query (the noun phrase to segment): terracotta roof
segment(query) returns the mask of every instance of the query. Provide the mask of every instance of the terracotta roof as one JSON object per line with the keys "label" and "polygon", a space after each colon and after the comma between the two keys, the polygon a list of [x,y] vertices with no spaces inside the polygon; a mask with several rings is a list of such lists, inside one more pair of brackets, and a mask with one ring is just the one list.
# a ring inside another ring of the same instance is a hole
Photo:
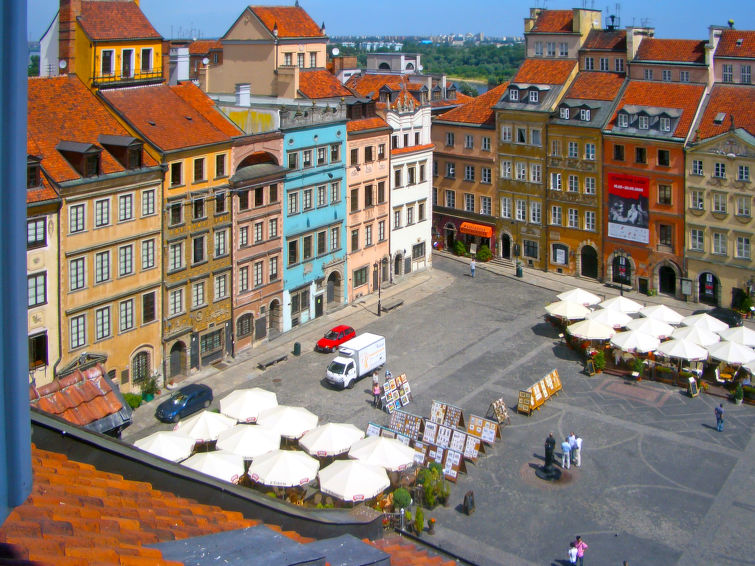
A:
{"label": "terracotta roof", "polygon": [[707,42],[703,40],[656,39],[647,37],[642,40],[635,56],[635,61],[658,61],[681,62],[705,64],[705,47]]}
{"label": "terracotta roof", "polygon": [[722,32],[714,57],[736,57],[755,58],[755,31],[747,30],[737,30],[727,29]]}
{"label": "terracotta roof", "polygon": [[364,118],[355,120],[350,120],[347,124],[347,132],[356,132],[379,129],[382,128],[389,128],[389,125],[381,117],[372,117],[368,118]]}
{"label": "terracotta roof", "polygon": [[508,81],[473,99],[462,106],[453,109],[438,116],[439,120],[483,125],[481,124],[495,125],[495,112],[493,108],[498,102],[508,86]]}
{"label": "terracotta roof", "polygon": [[538,17],[531,31],[543,33],[573,33],[573,14],[572,10],[543,10]]}
{"label": "terracotta roof", "polygon": [[430,556],[427,551],[419,549],[416,545],[405,542],[403,538],[396,536],[373,541],[363,539],[363,542],[370,544],[391,556],[391,564],[396,566],[400,565],[423,566],[453,566],[457,562],[450,560],[445,560],[438,556]]}
{"label": "terracotta roof", "polygon": [[539,59],[527,59],[523,62],[514,78],[510,82],[514,83],[547,84],[562,84],[566,81],[578,62],[574,60],[561,60]]}
{"label": "terracotta roof", "polygon": [[213,125],[222,132],[231,137],[239,136],[245,133],[240,129],[219,110],[217,108],[215,102],[204,93],[200,88],[190,81],[186,81],[178,84],[171,87],[174,93],[176,94],[196,110]]}
{"label": "terracotta roof", "polygon": [[[129,136],[129,132],[117,121],[102,103],[80,80],[75,74],[56,77],[33,77],[28,80],[28,100],[27,113],[28,125],[27,136],[36,146],[42,158],[42,166],[47,173],[57,183],[80,179],[81,175],[72,167],[56,148],[60,141],[72,141],[99,145],[98,137],[102,134],[108,135]],[[100,166],[103,174],[119,173],[126,170],[108,151],[102,151]],[[156,162],[147,153],[143,152],[143,166],[155,166]]]}
{"label": "terracotta roof", "polygon": [[40,175],[41,179],[41,186],[33,189],[27,189],[26,196],[27,205],[29,205],[47,201],[54,199],[59,198],[59,194],[51,184],[48,178],[43,173]]}
{"label": "terracotta roof", "polygon": [[374,100],[379,99],[379,90],[384,86],[388,86],[394,90],[401,90],[407,83],[406,77],[399,75],[369,74],[360,74],[349,79],[346,84],[350,88],[355,91],[361,96],[366,97],[368,96]]}
{"label": "terracotta roof", "polygon": [[591,29],[581,49],[609,50],[614,51],[626,52],[626,30],[615,30]]}
{"label": "terracotta roof", "polygon": [[[699,123],[695,139],[702,140],[724,133],[731,128],[731,117],[734,117],[734,127],[747,130],[750,134],[755,136],[755,88],[749,85],[728,85],[716,84],[712,89]],[[725,114],[720,124],[715,123],[715,118],[720,112]]]}
{"label": "terracotta roof", "polygon": [[314,99],[353,96],[353,93],[341,83],[337,77],[328,71],[323,69],[311,69],[307,70],[300,70],[299,75],[299,92],[307,98]]}
{"label": "terracotta roof", "polygon": [[453,99],[430,100],[430,104],[432,108],[453,107],[457,107],[471,102],[477,99],[478,97],[469,96],[457,91],[455,98]]}
{"label": "terracotta roof", "polygon": [[704,92],[705,85],[633,80],[628,85],[607,127],[611,131],[615,125],[616,117],[619,110],[627,105],[634,105],[678,109],[683,112],[672,135],[678,138],[686,137],[692,124],[697,107]]}
{"label": "terracotta roof", "polygon": [[434,149],[434,143],[428,143],[430,144],[425,144],[410,146],[402,148],[391,149],[391,155],[399,155],[422,151],[429,149]]}
{"label": "terracotta roof", "polygon": [[80,25],[89,38],[97,40],[150,39],[162,40],[162,38],[143,13],[136,2],[118,2],[85,1],[81,3],[81,13],[78,19]]}
{"label": "terracotta roof", "polygon": [[191,42],[189,46],[189,53],[192,55],[197,55],[206,54],[213,50],[222,50],[222,45],[221,41],[217,39],[211,40],[196,40]]}
{"label": "terracotta roof", "polygon": [[250,10],[257,16],[268,29],[272,33],[275,26],[277,25],[278,33],[278,38],[295,37],[326,37],[322,32],[321,28],[314,21],[304,9],[298,6],[249,6]]}
{"label": "terracotta roof", "polygon": [[229,141],[231,137],[208,120],[191,104],[182,98],[178,93],[182,91],[182,86],[172,87],[163,84],[147,86],[104,90],[99,93],[143,135],[163,151],[167,151]]}
{"label": "terracotta roof", "polygon": [[566,99],[612,100],[616,97],[625,79],[623,74],[600,72],[595,72],[583,71],[578,74],[565,96]]}

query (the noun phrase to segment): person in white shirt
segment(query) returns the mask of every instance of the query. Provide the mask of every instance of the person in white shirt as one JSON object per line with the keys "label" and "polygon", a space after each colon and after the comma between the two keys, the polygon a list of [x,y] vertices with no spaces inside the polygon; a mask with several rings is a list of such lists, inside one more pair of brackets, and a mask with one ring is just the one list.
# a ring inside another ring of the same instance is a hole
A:
{"label": "person in white shirt", "polygon": [[572,541],[569,548],[568,553],[569,564],[576,564],[577,562],[578,551],[574,542]]}
{"label": "person in white shirt", "polygon": [[574,462],[577,467],[581,467],[581,457],[582,439],[580,436],[576,436],[575,440],[574,455]]}

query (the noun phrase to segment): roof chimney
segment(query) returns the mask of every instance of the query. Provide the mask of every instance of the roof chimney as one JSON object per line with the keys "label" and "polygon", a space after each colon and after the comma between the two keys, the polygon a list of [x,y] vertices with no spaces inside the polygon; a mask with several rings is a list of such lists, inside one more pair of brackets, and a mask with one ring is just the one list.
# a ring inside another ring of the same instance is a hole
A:
{"label": "roof chimney", "polygon": [[170,50],[170,84],[174,85],[179,82],[189,80],[189,64],[190,62],[189,47],[172,47]]}
{"label": "roof chimney", "polygon": [[237,83],[235,86],[236,106],[243,107],[250,107],[250,83]]}
{"label": "roof chimney", "polygon": [[60,0],[60,7],[58,16],[59,20],[59,35],[58,40],[59,44],[58,51],[60,60],[66,61],[66,65],[60,67],[60,73],[75,73],[75,49],[76,19],[81,13],[81,0]]}

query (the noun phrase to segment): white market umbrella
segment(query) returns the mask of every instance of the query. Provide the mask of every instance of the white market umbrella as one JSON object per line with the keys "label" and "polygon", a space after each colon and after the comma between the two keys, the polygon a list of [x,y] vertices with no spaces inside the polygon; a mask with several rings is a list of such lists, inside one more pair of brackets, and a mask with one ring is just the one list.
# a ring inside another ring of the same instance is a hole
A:
{"label": "white market umbrella", "polygon": [[639,330],[629,330],[631,331],[617,333],[610,339],[610,343],[615,346],[626,352],[646,353],[656,350],[660,344],[659,338]]}
{"label": "white market umbrella", "polygon": [[278,405],[276,393],[259,388],[255,387],[256,388],[235,390],[220,400],[220,412],[225,415],[235,419],[240,422],[256,422],[260,411],[269,408],[274,407]]}
{"label": "white market umbrella", "polygon": [[557,295],[557,298],[562,301],[571,301],[586,306],[598,304],[602,299],[598,296],[590,292],[580,288],[573,288],[573,289],[563,292]]}
{"label": "white market umbrella", "polygon": [[317,426],[319,418],[305,408],[285,405],[279,405],[261,411],[257,423],[274,429],[282,436],[291,439],[296,439]]}
{"label": "white market umbrella", "polygon": [[643,307],[643,305],[626,297],[618,296],[604,301],[598,304],[601,308],[608,308],[618,310],[625,313],[635,313],[640,311]]}
{"label": "white market umbrella", "polygon": [[597,309],[587,315],[586,319],[595,321],[604,324],[613,328],[619,328],[624,327],[633,319],[627,314],[617,310],[611,309]]}
{"label": "white market umbrella", "polygon": [[680,338],[666,341],[661,343],[657,350],[657,352],[669,357],[678,358],[689,361],[700,361],[708,359],[708,351],[699,345],[689,340]]}
{"label": "white market umbrella", "polygon": [[361,501],[375,497],[381,493],[390,486],[390,481],[385,469],[381,467],[368,464],[358,460],[339,460],[320,470],[319,475],[320,490],[324,493],[345,501]]}
{"label": "white market umbrella", "polygon": [[708,347],[707,349],[711,357],[725,362],[729,364],[739,365],[748,363],[755,360],[755,351],[751,348],[742,345],[735,342],[723,341]]}
{"label": "white market umbrella", "polygon": [[665,338],[671,336],[674,331],[674,327],[660,320],[652,318],[641,318],[633,320],[626,325],[631,330],[638,330],[657,337],[660,338]]}
{"label": "white market umbrella", "polygon": [[670,324],[679,324],[683,321],[684,316],[663,304],[658,304],[645,307],[640,310],[639,314],[644,317],[660,320],[663,322]]}
{"label": "white market umbrella", "polygon": [[371,436],[355,442],[349,450],[349,457],[357,459],[365,463],[384,467],[390,471],[401,471],[414,465],[414,458],[415,450],[397,439],[378,436]]}
{"label": "white market umbrella", "polygon": [[273,450],[280,449],[281,436],[276,430],[259,425],[253,425],[239,424],[220,433],[217,440],[216,447],[239,455],[246,459],[252,459]]}
{"label": "white market umbrella", "polygon": [[735,342],[750,347],[755,347],[755,332],[749,328],[742,326],[740,327],[734,327],[718,332],[719,336],[723,339],[731,342]]}
{"label": "white market umbrella", "polygon": [[690,326],[699,327],[712,332],[716,332],[725,330],[729,327],[727,324],[705,313],[695,315],[686,316],[682,321],[683,326]]}
{"label": "white market umbrella", "polygon": [[254,481],[268,486],[287,487],[301,486],[309,483],[315,479],[319,468],[319,462],[302,451],[280,450],[273,450],[254,459],[248,469],[248,475]]}
{"label": "white market umbrella", "polygon": [[753,375],[755,375],[755,361],[753,361],[746,364],[743,364],[742,368],[743,367]]}
{"label": "white market umbrella", "polygon": [[211,476],[233,483],[238,483],[239,479],[244,473],[244,460],[240,455],[221,450],[208,452],[198,453],[185,460],[182,465]]}
{"label": "white market umbrella", "polygon": [[693,326],[689,327],[684,327],[676,329],[671,336],[674,338],[681,338],[689,340],[701,346],[707,347],[720,341],[720,336],[701,327]]}
{"label": "white market umbrella", "polygon": [[317,427],[303,435],[299,440],[299,445],[307,451],[310,455],[317,456],[334,456],[342,453],[348,451],[353,444],[364,437],[365,433],[351,423],[328,423]]}
{"label": "white market umbrella", "polygon": [[545,309],[550,315],[567,320],[577,320],[584,319],[590,310],[584,306],[578,303],[569,301],[559,301],[546,305]]}
{"label": "white market umbrella", "polygon": [[179,431],[158,431],[143,438],[135,441],[134,446],[140,449],[163,458],[174,462],[178,462],[189,457],[196,442],[195,439]]}
{"label": "white market umbrella", "polygon": [[179,422],[173,429],[184,433],[198,441],[203,442],[208,442],[216,439],[221,431],[230,428],[236,424],[235,420],[229,417],[210,411],[204,410],[184,421]]}
{"label": "white market umbrella", "polygon": [[566,331],[571,335],[584,340],[606,340],[610,338],[615,334],[615,330],[609,326],[592,320],[586,320],[567,326]]}

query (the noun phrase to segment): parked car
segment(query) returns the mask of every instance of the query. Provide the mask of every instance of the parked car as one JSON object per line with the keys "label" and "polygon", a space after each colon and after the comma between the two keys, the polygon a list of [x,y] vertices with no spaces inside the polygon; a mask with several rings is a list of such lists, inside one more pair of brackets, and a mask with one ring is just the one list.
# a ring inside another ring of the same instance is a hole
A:
{"label": "parked car", "polygon": [[352,339],[356,336],[355,330],[351,327],[346,325],[339,325],[326,332],[325,336],[316,343],[315,349],[320,352],[332,352],[336,350],[340,344]]}
{"label": "parked car", "polygon": [[163,422],[177,422],[182,418],[187,416],[201,409],[209,407],[213,399],[213,393],[210,387],[202,384],[190,384],[173,393],[170,398],[162,402],[157,408],[155,414],[156,418]]}
{"label": "parked car", "polygon": [[742,326],[743,324],[743,320],[741,314],[731,309],[722,307],[715,307],[709,310],[697,310],[692,314],[699,314],[706,313],[715,318],[725,323],[731,327]]}

